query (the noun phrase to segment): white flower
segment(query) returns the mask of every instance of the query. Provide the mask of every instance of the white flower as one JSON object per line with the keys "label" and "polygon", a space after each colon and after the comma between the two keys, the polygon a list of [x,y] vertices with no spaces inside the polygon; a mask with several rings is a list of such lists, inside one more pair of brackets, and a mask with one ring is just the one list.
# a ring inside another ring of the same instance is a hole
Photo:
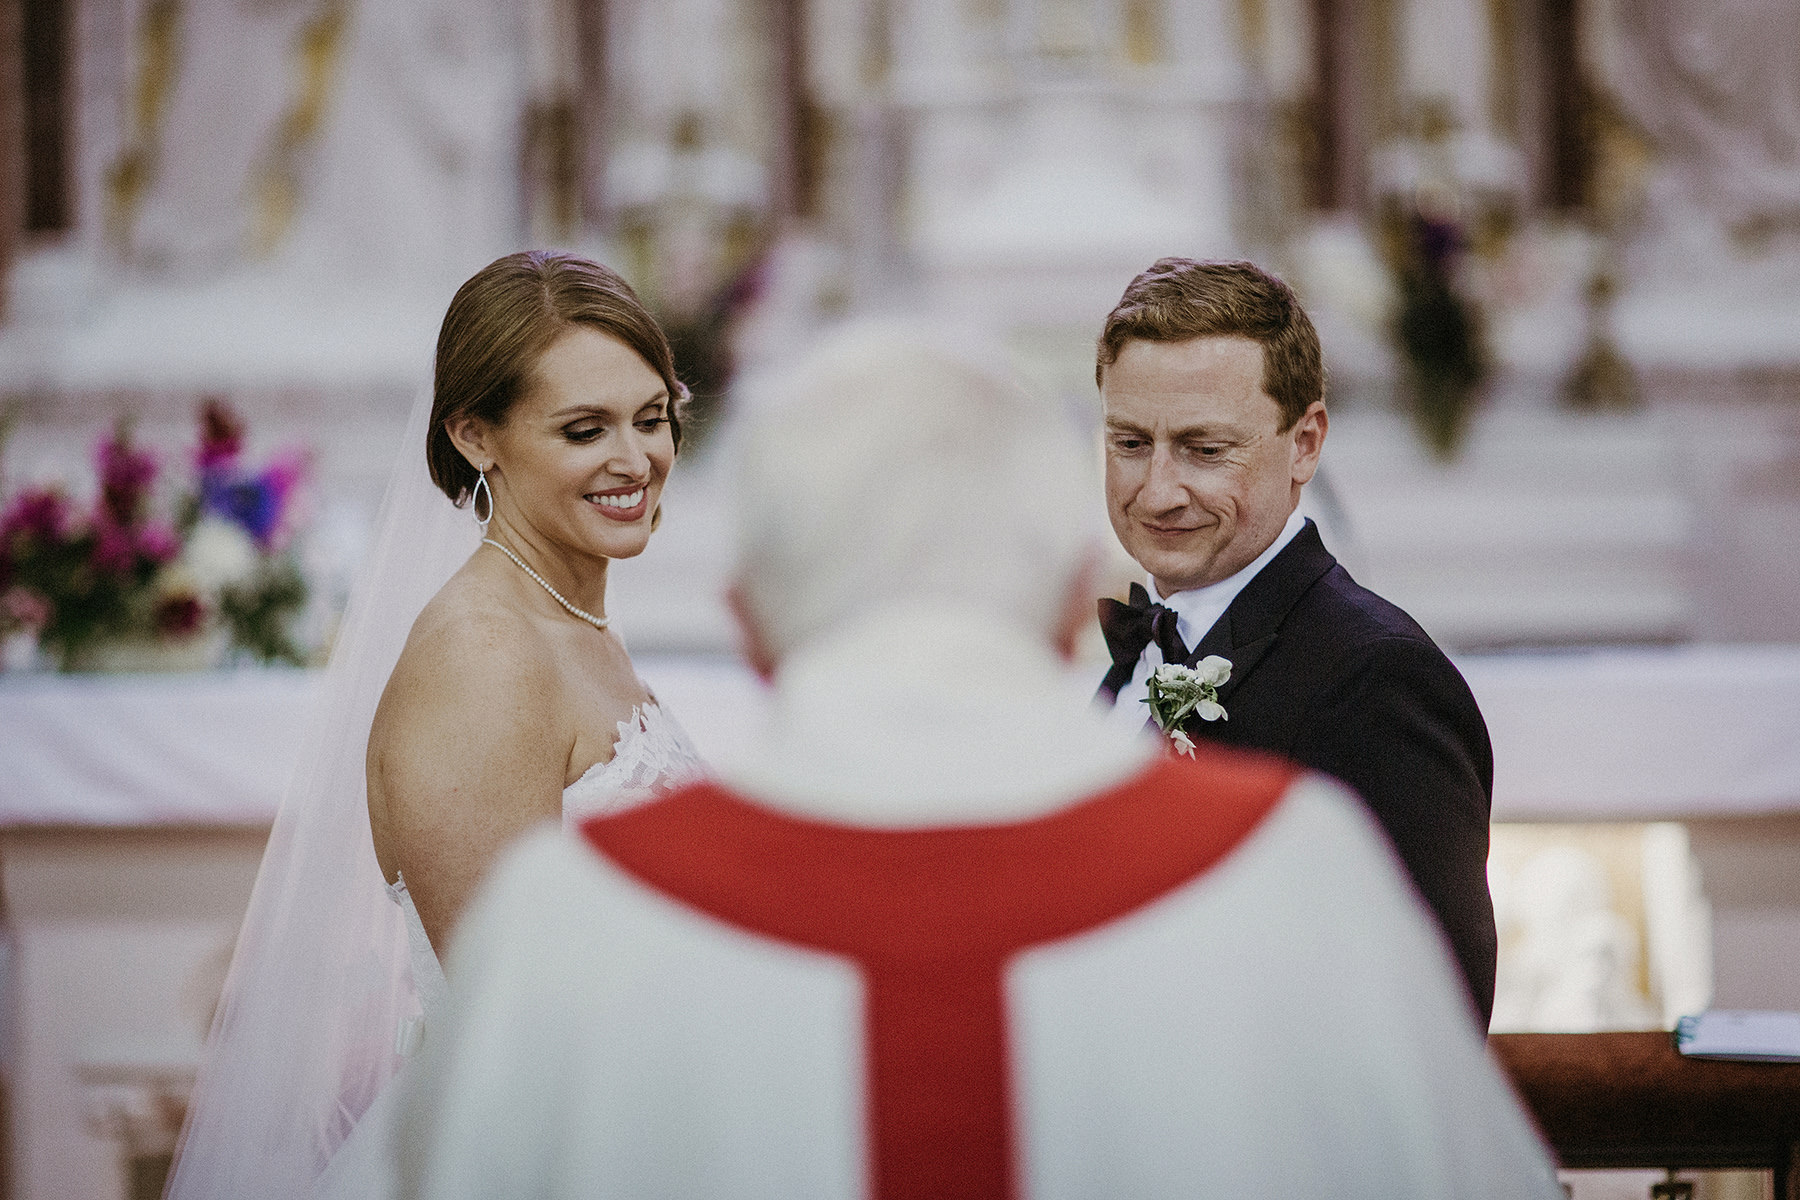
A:
{"label": "white flower", "polygon": [[1219,702],[1217,689],[1229,679],[1233,668],[1230,661],[1220,656],[1210,654],[1193,669],[1173,663],[1159,666],[1147,682],[1147,694],[1144,701],[1159,728],[1170,736],[1172,744],[1182,753],[1191,753],[1193,743],[1181,727],[1191,714],[1208,723],[1227,719],[1226,709]]}
{"label": "white flower", "polygon": [[258,551],[248,533],[237,523],[210,516],[198,522],[190,534],[178,562],[199,589],[212,594],[252,577],[258,566]]}
{"label": "white flower", "polygon": [[1221,686],[1229,679],[1232,669],[1232,663],[1226,658],[1216,655],[1209,655],[1198,663],[1194,672],[1201,683],[1215,687]]}
{"label": "white flower", "polygon": [[205,590],[182,559],[178,558],[159,569],[154,580],[154,587],[158,597],[189,595],[199,595]]}

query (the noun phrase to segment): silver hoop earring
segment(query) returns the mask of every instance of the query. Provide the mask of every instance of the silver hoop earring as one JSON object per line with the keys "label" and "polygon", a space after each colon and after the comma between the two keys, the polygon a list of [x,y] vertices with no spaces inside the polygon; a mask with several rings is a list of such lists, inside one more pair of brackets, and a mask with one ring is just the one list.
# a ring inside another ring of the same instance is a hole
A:
{"label": "silver hoop earring", "polygon": [[[485,468],[477,468],[478,479],[471,492],[470,509],[483,536],[485,536],[493,514],[493,494],[485,476]],[[482,504],[484,495],[486,500],[486,508],[484,516]]]}

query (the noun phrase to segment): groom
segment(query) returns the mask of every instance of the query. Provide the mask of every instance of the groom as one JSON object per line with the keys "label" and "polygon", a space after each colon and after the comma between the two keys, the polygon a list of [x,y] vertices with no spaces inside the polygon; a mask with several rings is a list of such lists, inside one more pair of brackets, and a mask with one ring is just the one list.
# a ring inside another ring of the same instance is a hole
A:
{"label": "groom", "polygon": [[1214,654],[1230,661],[1230,677],[1216,690],[1223,717],[1186,717],[1183,732],[1239,747],[1271,751],[1349,783],[1373,811],[1449,941],[1484,1029],[1493,1009],[1497,938],[1486,874],[1492,759],[1485,723],[1461,675],[1408,614],[1357,584],[1323,546],[1317,527],[1296,512],[1302,489],[1317,469],[1328,426],[1320,345],[1314,327],[1287,285],[1250,264],[1164,258],[1134,279],[1107,319],[1098,343],[1096,375],[1103,401],[1107,506],[1114,534],[1147,573],[1149,589],[1134,583],[1129,604],[1102,599],[1100,615],[1113,663],[1099,690],[1120,724],[1143,724],[1149,678],[1161,663],[1193,665]]}

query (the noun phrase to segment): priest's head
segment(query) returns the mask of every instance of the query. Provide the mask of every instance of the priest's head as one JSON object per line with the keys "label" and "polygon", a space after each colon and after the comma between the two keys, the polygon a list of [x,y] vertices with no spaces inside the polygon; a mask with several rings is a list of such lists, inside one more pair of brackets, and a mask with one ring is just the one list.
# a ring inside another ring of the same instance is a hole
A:
{"label": "priest's head", "polygon": [[1098,342],[1096,376],[1103,400],[1107,507],[1113,530],[1125,549],[1151,574],[1162,596],[1223,581],[1254,561],[1279,535],[1314,472],[1327,431],[1322,358],[1315,328],[1286,284],[1249,263],[1164,258],[1135,278],[1109,316]]}
{"label": "priest's head", "polygon": [[1092,514],[1090,454],[1066,412],[1031,395],[999,364],[1003,355],[986,347],[966,347],[944,332],[898,321],[866,321],[830,334],[796,366],[746,388],[746,416],[738,438],[739,567],[732,596],[753,665],[766,674],[804,644],[898,606],[947,606],[995,619],[1068,652],[1092,613],[1087,577],[1100,534]]}

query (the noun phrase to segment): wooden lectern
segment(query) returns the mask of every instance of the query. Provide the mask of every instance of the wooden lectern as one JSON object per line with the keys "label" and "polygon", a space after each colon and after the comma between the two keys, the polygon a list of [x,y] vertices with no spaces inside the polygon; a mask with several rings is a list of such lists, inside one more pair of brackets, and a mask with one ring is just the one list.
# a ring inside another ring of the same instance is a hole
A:
{"label": "wooden lectern", "polygon": [[1800,1065],[1690,1059],[1680,1055],[1667,1031],[1579,1034],[1495,1034],[1488,1042],[1564,1168],[1620,1168],[1759,1169],[1773,1171],[1776,1200],[1800,1200]]}

